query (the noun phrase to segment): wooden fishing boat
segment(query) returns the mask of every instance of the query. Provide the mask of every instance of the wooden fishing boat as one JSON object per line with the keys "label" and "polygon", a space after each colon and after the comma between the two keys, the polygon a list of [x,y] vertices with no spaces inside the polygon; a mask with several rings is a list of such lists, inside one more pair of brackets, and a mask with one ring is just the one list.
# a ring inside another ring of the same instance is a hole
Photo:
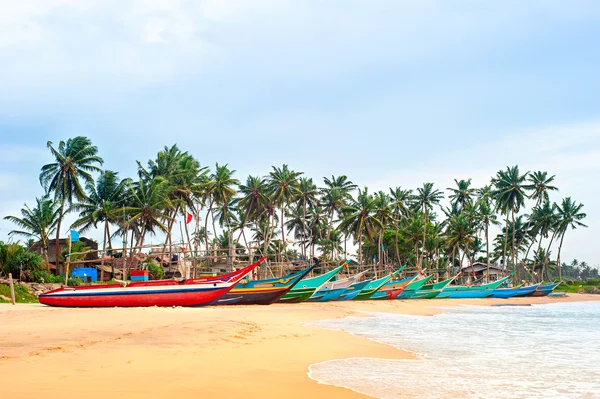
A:
{"label": "wooden fishing boat", "polygon": [[405,278],[401,280],[391,281],[387,283],[376,292],[372,295],[370,299],[395,299],[401,295],[404,291],[417,277],[416,275],[414,276]]}
{"label": "wooden fishing boat", "polygon": [[325,284],[314,293],[308,301],[316,301],[320,302],[337,300],[347,289],[349,287],[356,282],[359,281],[362,276],[368,272],[364,271],[345,279],[333,281],[331,281]]}
{"label": "wooden fishing boat", "polygon": [[267,257],[262,257],[259,261],[234,272],[214,277],[191,279],[181,281],[171,280],[165,280],[134,282],[124,282],[120,284],[80,286],[74,287],[62,287],[40,295],[38,299],[40,303],[52,306],[69,307],[132,307],[155,306],[201,306],[209,303],[229,292],[242,278],[264,261]]}
{"label": "wooden fishing boat", "polygon": [[296,284],[315,267],[311,265],[309,268],[278,278],[258,280],[242,280],[235,285],[230,291],[210,303],[212,305],[235,305],[250,304],[267,305],[276,302],[288,292]]}
{"label": "wooden fishing boat", "polygon": [[526,296],[546,296],[550,295],[553,291],[560,283],[548,283],[544,284],[541,284],[536,290],[529,294],[524,295]]}
{"label": "wooden fishing boat", "polygon": [[540,284],[536,284],[524,287],[504,288],[497,288],[492,291],[491,298],[508,298],[529,295],[536,291]]}
{"label": "wooden fishing boat", "polygon": [[428,290],[418,290],[414,293],[408,298],[406,298],[410,300],[417,299],[432,299],[437,297],[442,291],[441,289],[430,289]]}
{"label": "wooden fishing boat", "polygon": [[513,276],[511,275],[491,283],[479,285],[466,286],[462,285],[451,285],[444,288],[437,298],[485,298],[491,296],[493,291]]}
{"label": "wooden fishing boat", "polygon": [[343,301],[347,300],[351,300],[355,298],[356,296],[360,294],[364,287],[370,283],[371,283],[371,280],[366,280],[364,281],[355,283],[346,289],[346,290],[337,300]]}
{"label": "wooden fishing boat", "polygon": [[353,300],[366,300],[368,299],[387,283],[388,283],[394,275],[391,274],[375,280],[370,281],[362,290],[358,295],[353,298]]}
{"label": "wooden fishing boat", "polygon": [[428,283],[433,277],[432,275],[419,279],[418,280],[419,275],[418,274],[414,276],[414,280],[410,283],[408,285],[404,291],[396,299],[406,299],[410,298],[414,293],[424,285]]}
{"label": "wooden fishing boat", "polygon": [[435,283],[431,284],[426,284],[422,286],[422,287],[418,289],[409,297],[406,299],[431,299],[437,297],[443,290],[445,288],[453,282],[459,275],[452,277],[452,278]]}
{"label": "wooden fishing boat", "polygon": [[307,300],[322,286],[330,280],[343,269],[343,265],[342,265],[324,274],[311,278],[301,280],[279,300],[279,302],[290,303],[299,303]]}

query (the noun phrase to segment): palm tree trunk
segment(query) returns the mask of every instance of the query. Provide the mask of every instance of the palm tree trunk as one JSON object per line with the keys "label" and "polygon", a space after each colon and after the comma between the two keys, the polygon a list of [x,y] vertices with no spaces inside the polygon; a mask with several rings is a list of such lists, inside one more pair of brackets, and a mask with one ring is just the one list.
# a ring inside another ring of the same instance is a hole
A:
{"label": "palm tree trunk", "polygon": [[[61,206],[57,224],[56,236],[55,245],[55,265],[57,269],[57,273],[59,269],[60,242],[60,233],[61,225],[64,214],[65,199],[64,196],[61,200]],[[49,270],[49,263],[48,265],[48,272]]]}
{"label": "palm tree trunk", "polygon": [[561,267],[560,258],[561,251],[564,238],[564,237],[566,233],[566,229],[562,234],[558,250],[557,261],[557,265],[556,265],[558,273],[558,278],[560,282],[562,279]]}
{"label": "palm tree trunk", "polygon": [[329,220],[327,234],[327,240],[331,239],[330,238],[330,234],[332,229],[333,219],[334,210],[332,206],[331,212],[330,210],[330,215]]}
{"label": "palm tree trunk", "polygon": [[515,235],[516,231],[515,220],[515,213],[513,208],[512,215],[512,258],[513,268],[515,272],[517,270],[516,259],[516,253],[517,249],[515,247]]}
{"label": "palm tree trunk", "polygon": [[359,231],[358,250],[359,263],[359,267],[363,266],[362,265],[362,231],[363,230]]}
{"label": "palm tree trunk", "polygon": [[542,277],[543,275],[543,271],[546,270],[548,277],[549,275],[548,267],[549,257],[549,252],[552,244],[557,232],[555,231],[552,236],[551,238],[545,254],[544,262],[542,270]]}
{"label": "palm tree trunk", "polygon": [[424,258],[425,246],[426,238],[427,218],[427,209],[425,205],[423,206],[424,214],[424,223],[423,238],[422,247],[421,258],[420,263],[422,269],[424,266],[423,261],[424,263]]}
{"label": "palm tree trunk", "polygon": [[489,281],[490,264],[489,251],[489,221],[485,224],[486,244],[486,257],[487,271],[486,271],[488,283]]}
{"label": "palm tree trunk", "polygon": [[108,220],[105,220],[104,232],[103,239],[103,249],[101,263],[101,267],[103,270],[104,265],[104,261],[106,253],[106,248],[107,234]]}
{"label": "palm tree trunk", "polygon": [[282,203],[281,210],[281,224],[282,244],[282,249],[281,260],[283,263],[283,257],[286,252],[285,232],[284,213],[284,206]]}
{"label": "palm tree trunk", "polygon": [[212,211],[213,199],[211,198],[207,212],[205,220],[205,246],[206,250],[205,254],[208,258],[209,253],[208,242],[208,225],[209,215]]}
{"label": "palm tree trunk", "polygon": [[[244,218],[242,221],[241,226],[240,233],[238,236],[237,241],[239,242],[240,237],[244,234],[244,229],[248,219],[251,207],[251,205],[249,204],[244,216]],[[249,252],[249,250],[247,242],[244,235],[244,240],[247,248]]]}
{"label": "palm tree trunk", "polygon": [[506,255],[508,239],[508,227],[509,213],[507,210],[506,217],[505,235],[505,239],[503,253],[503,268],[506,269]]}
{"label": "palm tree trunk", "polygon": [[395,242],[396,250],[396,257],[398,262],[398,266],[401,266],[402,263],[400,258],[399,245],[399,226],[397,223],[396,228]]}
{"label": "palm tree trunk", "polygon": [[306,259],[306,243],[307,237],[306,232],[306,199],[304,199],[303,204],[303,227],[302,236],[303,240],[302,245],[302,250],[303,258]]}

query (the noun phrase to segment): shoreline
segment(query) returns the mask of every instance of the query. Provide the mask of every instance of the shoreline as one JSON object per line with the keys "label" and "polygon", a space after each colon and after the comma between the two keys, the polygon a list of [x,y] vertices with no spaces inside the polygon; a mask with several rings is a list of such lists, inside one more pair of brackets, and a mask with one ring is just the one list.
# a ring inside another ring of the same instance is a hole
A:
{"label": "shoreline", "polygon": [[357,358],[416,359],[414,354],[341,331],[335,331],[304,325],[314,321],[353,316],[367,316],[364,312],[398,313],[428,316],[439,314],[443,310],[432,308],[464,305],[485,306],[497,304],[539,304],[590,301],[600,301],[600,295],[572,294],[566,297],[533,297],[506,299],[465,299],[340,302],[194,308],[120,308],[86,309],[54,308],[36,304],[0,305],[0,375],[10,383],[3,386],[3,393],[12,398],[26,398],[42,394],[50,397],[73,398],[84,395],[92,399],[118,393],[140,398],[203,394],[213,398],[227,398],[239,395],[252,398],[303,398],[308,396],[335,398],[364,398],[368,396],[347,389],[319,382],[309,377],[310,365],[343,358]]}

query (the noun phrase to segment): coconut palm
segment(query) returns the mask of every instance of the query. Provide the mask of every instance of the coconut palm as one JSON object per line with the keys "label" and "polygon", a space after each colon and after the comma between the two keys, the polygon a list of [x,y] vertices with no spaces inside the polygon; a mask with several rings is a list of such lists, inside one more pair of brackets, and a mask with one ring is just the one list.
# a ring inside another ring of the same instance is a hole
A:
{"label": "coconut palm", "polygon": [[168,223],[171,219],[169,212],[172,206],[170,199],[170,195],[172,189],[168,181],[162,177],[157,177],[148,182],[141,180],[138,182],[130,185],[130,197],[128,205],[123,208],[128,218],[128,224],[136,227],[139,231],[139,233],[135,247],[141,248],[147,233],[155,234],[158,231],[168,234],[168,225],[164,224],[165,220]]}
{"label": "coconut palm", "polygon": [[[526,192],[527,188],[525,182],[530,172],[521,175],[518,166],[509,167],[504,171],[498,171],[492,182],[494,186],[494,198],[496,202],[496,207],[502,214],[506,216],[506,229],[508,229],[509,215],[512,214],[512,222],[514,223],[516,214],[524,204],[525,200],[527,196]],[[505,235],[505,239],[503,255],[503,265],[506,266],[506,249],[509,236]],[[516,253],[513,253],[513,267],[516,268],[515,257]],[[512,238],[512,247],[516,248],[514,235]]]}
{"label": "coconut palm", "polygon": [[306,242],[308,239],[307,235],[310,234],[310,229],[307,228],[307,207],[314,207],[317,203],[318,190],[316,185],[313,182],[313,178],[301,177],[298,182],[298,191],[296,199],[297,203],[297,207],[301,207],[302,211],[302,237],[298,237],[302,242],[302,256],[306,259]]}
{"label": "coconut palm", "polygon": [[[417,195],[414,197],[415,203],[422,211],[424,221],[423,232],[423,246],[426,241],[426,232],[428,220],[428,214],[430,210],[432,210],[433,206],[438,204],[444,197],[442,192],[433,188],[434,183],[424,183],[423,187],[417,189]],[[422,250],[420,261],[419,260],[417,267],[421,270],[423,266],[424,252],[426,251]]]}
{"label": "coconut palm", "polygon": [[[217,236],[215,224],[215,218],[213,208],[216,205],[222,204],[226,202],[236,194],[236,190],[234,187],[239,185],[239,181],[232,175],[237,171],[229,169],[227,164],[221,166],[217,163],[215,166],[215,171],[210,175],[209,180],[205,182],[203,194],[210,201],[205,220],[205,231],[208,231],[208,218],[211,214],[213,225],[213,232],[215,238]],[[208,255],[208,239],[206,242],[206,255]]]}
{"label": "coconut palm", "polygon": [[368,237],[372,238],[376,232],[383,228],[383,224],[375,217],[376,205],[373,196],[369,194],[367,186],[362,190],[359,188],[357,198],[347,205],[342,208],[343,213],[347,216],[341,221],[339,228],[342,230],[348,230],[353,234],[358,244],[358,249],[359,265],[362,265],[362,252],[363,236],[367,235]]}
{"label": "coconut palm", "polygon": [[297,172],[289,169],[285,163],[281,168],[273,166],[272,170],[267,178],[267,185],[271,194],[273,202],[281,211],[281,221],[282,227],[281,232],[283,251],[285,254],[286,248],[285,232],[284,223],[284,217],[285,209],[298,196],[298,180],[302,172]]}
{"label": "coconut palm", "polygon": [[381,228],[378,229],[378,258],[377,258],[380,268],[383,264],[382,259],[382,245],[384,232],[386,226],[390,226],[394,220],[394,216],[392,204],[389,197],[382,191],[378,191],[374,196],[374,203],[375,209],[374,216],[381,224]]}
{"label": "coconut palm", "polygon": [[557,259],[558,276],[561,280],[560,256],[564,238],[566,233],[570,229],[575,229],[579,227],[589,227],[581,221],[588,215],[581,211],[584,205],[581,203],[577,204],[571,197],[567,197],[562,200],[561,204],[557,206],[557,215],[556,230],[560,238]]}
{"label": "coconut palm", "polygon": [[129,179],[119,180],[118,173],[108,170],[102,172],[98,177],[95,184],[86,183],[87,196],[84,200],[73,205],[72,209],[80,213],[77,220],[72,224],[71,228],[78,228],[82,233],[92,228],[96,228],[99,222],[104,222],[103,233],[103,256],[100,264],[104,266],[104,255],[106,254],[107,240],[110,248],[112,248],[110,228],[110,223],[115,222],[119,217],[119,212],[124,204],[125,198],[128,193],[128,188],[130,183]]}
{"label": "coconut palm", "polygon": [[412,190],[405,190],[400,187],[393,188],[395,189],[390,188],[390,198],[394,216],[394,226],[396,231],[395,238],[396,253],[398,264],[400,264],[399,238],[400,224],[402,220],[406,220],[410,214],[409,206],[413,197]]}
{"label": "coconut palm", "polygon": [[472,198],[475,193],[474,189],[470,187],[471,183],[471,179],[465,180],[461,179],[461,180],[454,179],[454,180],[458,188],[446,188],[452,192],[452,193],[449,197],[452,203],[457,204],[461,210],[468,206],[472,204]]}
{"label": "coconut palm", "polygon": [[322,199],[322,207],[328,212],[329,218],[328,227],[326,237],[329,238],[329,234],[333,227],[333,222],[334,214],[340,211],[347,201],[351,199],[351,193],[358,187],[348,180],[347,176],[344,175],[336,177],[332,175],[331,179],[325,177],[324,179],[325,187],[321,189]]}
{"label": "coconut palm", "polygon": [[87,137],[79,136],[60,142],[56,149],[51,141],[47,141],[47,146],[50,150],[54,158],[54,162],[44,165],[39,176],[40,183],[48,193],[53,194],[55,200],[60,203],[60,211],[56,228],[55,251],[58,263],[60,233],[61,225],[65,212],[65,205],[71,205],[75,199],[82,202],[86,195],[81,182],[93,184],[92,172],[101,172],[99,165],[103,164],[103,159],[97,155],[98,150]]}
{"label": "coconut palm", "polygon": [[496,214],[494,210],[489,201],[487,201],[481,198],[475,203],[476,213],[476,217],[479,221],[485,232],[486,257],[487,271],[488,276],[489,274],[490,259],[489,244],[489,229],[490,225],[498,225],[499,223],[497,220]]}
{"label": "coconut palm", "polygon": [[[547,201],[540,206],[535,206],[529,219],[533,225],[529,233],[532,238],[531,242],[525,256],[527,258],[531,247],[537,240],[538,244],[537,250],[535,252],[539,254],[543,248],[540,247],[544,238],[548,238],[550,232],[555,228],[557,219],[556,210],[556,204],[552,204]],[[546,254],[549,250],[549,248],[545,252]]]}
{"label": "coconut palm", "polygon": [[266,180],[257,176],[248,176],[245,183],[239,185],[239,193],[243,196],[237,200],[237,207],[244,213],[241,223],[240,233],[238,237],[238,241],[244,233],[244,229],[250,220],[255,220],[262,211],[266,202],[268,202]]}
{"label": "coconut palm", "polygon": [[55,230],[59,220],[60,210],[60,206],[58,202],[51,199],[48,194],[35,200],[37,204],[31,209],[26,203],[21,210],[21,217],[11,216],[7,216],[3,219],[10,221],[19,227],[21,230],[12,230],[9,235],[18,235],[38,240],[41,244],[43,256],[47,266],[49,269],[48,251],[49,237]]}

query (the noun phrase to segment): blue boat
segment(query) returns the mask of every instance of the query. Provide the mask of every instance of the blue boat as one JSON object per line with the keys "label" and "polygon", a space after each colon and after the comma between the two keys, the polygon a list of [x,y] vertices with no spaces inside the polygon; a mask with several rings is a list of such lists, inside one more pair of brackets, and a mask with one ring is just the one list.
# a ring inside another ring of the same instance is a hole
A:
{"label": "blue boat", "polygon": [[341,301],[350,300],[352,300],[353,299],[360,294],[363,289],[372,281],[370,280],[366,280],[361,282],[353,284],[352,286],[348,287],[344,293],[337,299]]}
{"label": "blue boat", "polygon": [[449,291],[443,290],[440,294],[436,296],[436,299],[453,298],[484,298],[488,297],[492,295],[492,290],[487,291],[483,290],[475,291]]}
{"label": "blue boat", "polygon": [[341,280],[331,281],[325,284],[310,297],[308,301],[316,301],[321,302],[337,300],[340,296],[346,292],[348,288],[357,282],[368,271],[363,271],[351,277]]}
{"label": "blue boat", "polygon": [[523,296],[531,294],[541,285],[539,284],[524,287],[506,288],[498,288],[492,291],[491,297],[496,298],[507,298]]}
{"label": "blue boat", "polygon": [[547,296],[551,294],[552,292],[560,283],[545,283],[547,284],[542,284],[533,292],[527,295],[530,296]]}

